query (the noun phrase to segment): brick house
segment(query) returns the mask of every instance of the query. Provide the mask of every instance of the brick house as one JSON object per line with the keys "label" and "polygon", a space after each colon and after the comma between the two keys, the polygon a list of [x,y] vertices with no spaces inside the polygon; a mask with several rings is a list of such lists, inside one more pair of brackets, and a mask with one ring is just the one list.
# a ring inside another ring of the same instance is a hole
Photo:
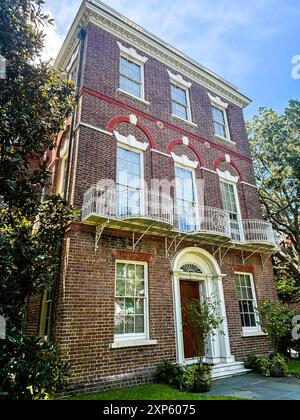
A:
{"label": "brick house", "polygon": [[97,0],[83,1],[56,61],[77,84],[77,111],[57,140],[57,147],[48,158],[53,182],[53,192],[62,194],[81,211],[81,220],[67,226],[62,254],[61,274],[54,294],[32,298],[29,310],[29,330],[46,338],[51,333],[59,344],[64,357],[69,363],[74,374],[72,381],[74,391],[105,389],[149,381],[155,367],[163,360],[192,363],[195,356],[187,326],[182,321],[185,314],[183,302],[193,299],[215,299],[224,322],[206,344],[206,361],[214,365],[213,376],[217,377],[242,373],[246,355],[270,352],[270,341],[261,331],[254,307],[265,297],[277,299],[270,257],[275,245],[272,227],[263,220],[242,110],[251,102],[231,84]]}

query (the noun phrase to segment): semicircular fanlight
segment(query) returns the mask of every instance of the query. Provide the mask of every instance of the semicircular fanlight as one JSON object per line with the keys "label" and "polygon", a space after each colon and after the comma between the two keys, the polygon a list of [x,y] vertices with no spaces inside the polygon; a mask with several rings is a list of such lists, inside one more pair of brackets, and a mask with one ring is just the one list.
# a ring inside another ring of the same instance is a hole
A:
{"label": "semicircular fanlight", "polygon": [[184,264],[181,268],[180,272],[181,271],[185,273],[192,273],[203,274],[203,272],[199,266],[195,264]]}

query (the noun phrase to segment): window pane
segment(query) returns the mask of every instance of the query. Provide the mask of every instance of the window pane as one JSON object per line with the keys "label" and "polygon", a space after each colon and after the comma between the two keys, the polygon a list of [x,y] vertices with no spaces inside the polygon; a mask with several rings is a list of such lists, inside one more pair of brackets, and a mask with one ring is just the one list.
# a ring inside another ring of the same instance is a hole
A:
{"label": "window pane", "polygon": [[188,111],[186,106],[181,105],[176,102],[172,102],[172,113],[180,118],[187,120],[188,120]]}
{"label": "window pane", "polygon": [[121,75],[120,78],[120,88],[125,91],[137,97],[141,97],[141,86],[139,83],[132,81]]}
{"label": "window pane", "polygon": [[144,281],[137,280],[136,285],[136,296],[144,296],[145,294],[145,288]]}
{"label": "window pane", "polygon": [[135,296],[135,279],[128,279],[126,282],[126,296]]}
{"label": "window pane", "polygon": [[142,280],[144,280],[144,266],[142,265],[137,265],[136,268],[136,275],[137,279]]}
{"label": "window pane", "polygon": [[140,334],[145,332],[144,321],[144,316],[136,316],[135,319],[135,331],[138,335],[139,332]]}
{"label": "window pane", "polygon": [[138,315],[143,315],[144,313],[144,299],[136,299],[135,302],[135,314]]}
{"label": "window pane", "polygon": [[134,315],[134,299],[126,298],[125,301],[125,311],[126,315]]}
{"label": "window pane", "polygon": [[222,125],[225,125],[225,122],[224,113],[221,109],[214,107],[213,108],[213,112],[214,122],[216,122]]}
{"label": "window pane", "polygon": [[116,299],[115,304],[115,313],[117,316],[121,316],[125,314],[125,303],[124,299]]}
{"label": "window pane", "polygon": [[227,135],[225,126],[221,125],[217,123],[214,123],[215,130],[215,134],[216,134],[224,138],[227,138]]}
{"label": "window pane", "polygon": [[134,330],[135,323],[134,320],[135,319],[134,316],[126,316],[125,321],[125,334],[134,334],[135,331]]}
{"label": "window pane", "polygon": [[118,335],[123,335],[124,333],[124,317],[117,316],[115,319],[115,334]]}
{"label": "window pane", "polygon": [[182,105],[187,106],[187,92],[183,89],[177,86],[172,84],[171,86],[172,96],[172,100]]}
{"label": "window pane", "polygon": [[117,278],[125,278],[126,270],[126,266],[127,265],[118,263],[117,266]]}

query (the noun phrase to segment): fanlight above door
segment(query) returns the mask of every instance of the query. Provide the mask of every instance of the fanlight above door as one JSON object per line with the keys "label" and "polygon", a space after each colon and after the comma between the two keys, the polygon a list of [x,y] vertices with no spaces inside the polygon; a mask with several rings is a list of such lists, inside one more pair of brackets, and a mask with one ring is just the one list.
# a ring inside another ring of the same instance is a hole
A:
{"label": "fanlight above door", "polygon": [[181,271],[185,273],[190,273],[203,274],[203,272],[201,268],[197,265],[195,264],[185,264],[181,267],[180,271]]}

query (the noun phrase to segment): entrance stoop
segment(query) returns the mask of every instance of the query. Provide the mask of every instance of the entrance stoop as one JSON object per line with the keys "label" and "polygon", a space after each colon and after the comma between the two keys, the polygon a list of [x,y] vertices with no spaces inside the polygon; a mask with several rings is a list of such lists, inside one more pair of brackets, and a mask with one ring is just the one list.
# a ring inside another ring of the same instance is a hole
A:
{"label": "entrance stoop", "polygon": [[245,367],[243,362],[232,362],[234,363],[230,363],[218,364],[214,365],[212,371],[212,376],[213,380],[223,379],[223,378],[241,375],[247,374],[248,373],[252,371],[250,370],[245,368]]}

